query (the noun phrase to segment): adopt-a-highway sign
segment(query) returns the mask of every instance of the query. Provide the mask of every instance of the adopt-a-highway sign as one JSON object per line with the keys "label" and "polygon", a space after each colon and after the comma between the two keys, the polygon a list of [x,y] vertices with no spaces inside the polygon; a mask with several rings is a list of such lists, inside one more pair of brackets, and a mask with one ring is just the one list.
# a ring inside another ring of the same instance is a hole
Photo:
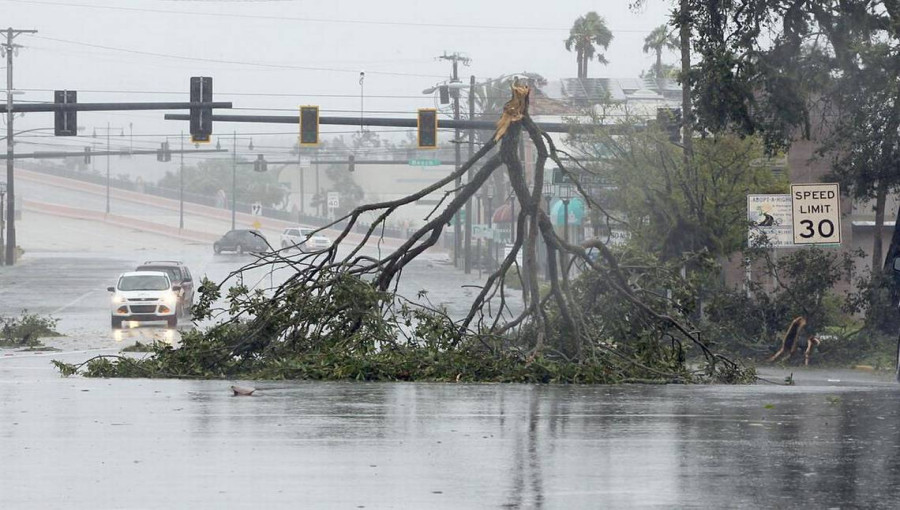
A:
{"label": "adopt-a-highway sign", "polygon": [[840,198],[839,183],[817,183],[815,184],[791,184],[793,242],[797,244],[841,244],[840,205]]}

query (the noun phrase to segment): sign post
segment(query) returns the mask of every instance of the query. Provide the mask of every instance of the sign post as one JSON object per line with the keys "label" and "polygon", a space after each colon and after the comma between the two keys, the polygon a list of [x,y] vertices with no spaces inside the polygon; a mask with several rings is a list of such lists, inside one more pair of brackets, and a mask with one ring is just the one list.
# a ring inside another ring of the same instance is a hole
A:
{"label": "sign post", "polygon": [[841,244],[840,206],[840,198],[839,183],[826,183],[824,184],[792,184],[791,189],[793,237],[794,244]]}

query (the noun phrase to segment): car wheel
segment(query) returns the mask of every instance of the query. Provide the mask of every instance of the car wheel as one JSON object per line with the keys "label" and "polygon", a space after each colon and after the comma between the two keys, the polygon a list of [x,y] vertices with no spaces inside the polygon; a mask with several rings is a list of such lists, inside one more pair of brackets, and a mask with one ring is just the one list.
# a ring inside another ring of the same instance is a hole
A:
{"label": "car wheel", "polygon": [[122,327],[123,319],[120,317],[111,317],[111,328],[114,329],[121,329]]}
{"label": "car wheel", "polygon": [[178,315],[167,318],[167,325],[169,328],[173,328],[177,327],[178,321],[178,317],[176,316]]}
{"label": "car wheel", "polygon": [[220,254],[222,250],[220,245],[216,244],[215,243],[213,247],[214,249],[214,253],[216,254]]}

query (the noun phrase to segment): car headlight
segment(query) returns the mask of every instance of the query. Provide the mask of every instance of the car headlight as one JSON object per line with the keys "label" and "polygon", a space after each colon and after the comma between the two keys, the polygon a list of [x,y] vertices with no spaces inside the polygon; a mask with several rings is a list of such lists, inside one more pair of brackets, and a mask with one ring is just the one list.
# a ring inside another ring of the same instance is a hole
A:
{"label": "car headlight", "polygon": [[176,293],[170,290],[163,294],[161,298],[162,302],[167,304],[174,305],[177,301],[178,297]]}
{"label": "car headlight", "polygon": [[114,294],[111,299],[112,299],[112,303],[117,304],[125,303],[126,302],[126,298],[122,295],[116,294]]}

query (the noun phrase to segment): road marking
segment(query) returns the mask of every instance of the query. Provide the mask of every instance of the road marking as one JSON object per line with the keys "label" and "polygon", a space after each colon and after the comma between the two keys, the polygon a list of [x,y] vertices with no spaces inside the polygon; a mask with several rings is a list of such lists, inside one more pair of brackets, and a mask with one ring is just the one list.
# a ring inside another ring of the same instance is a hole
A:
{"label": "road marking", "polygon": [[92,290],[82,295],[63,306],[51,312],[50,315],[55,315],[68,308],[76,304],[81,301],[89,295],[96,291]]}

